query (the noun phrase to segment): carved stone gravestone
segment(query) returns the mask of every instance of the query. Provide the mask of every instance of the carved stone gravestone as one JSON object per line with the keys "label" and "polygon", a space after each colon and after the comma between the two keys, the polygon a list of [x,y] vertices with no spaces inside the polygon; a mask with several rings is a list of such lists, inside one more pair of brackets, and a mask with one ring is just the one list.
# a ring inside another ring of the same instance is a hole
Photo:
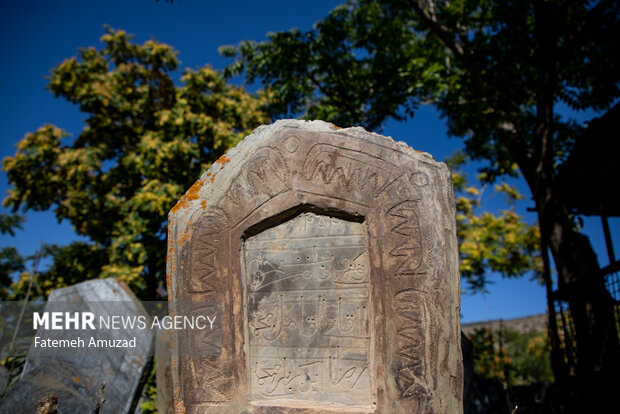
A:
{"label": "carved stone gravestone", "polygon": [[168,265],[170,310],[174,314],[201,314],[206,302],[221,307],[221,334],[193,336],[181,330],[173,331],[171,364],[176,413],[310,413],[317,412],[396,413],[462,413],[462,372],[459,313],[460,301],[454,198],[450,173],[446,166],[404,144],[359,128],[339,129],[328,123],[286,120],[260,128],[215,163],[180,200],[170,213]]}
{"label": "carved stone gravestone", "polygon": [[[0,413],[35,413],[39,402],[54,393],[58,400],[59,413],[95,413],[100,406],[102,413],[133,413],[137,405],[152,353],[154,333],[147,329],[139,329],[135,326],[121,329],[91,330],[58,329],[50,325],[47,330],[42,326],[37,330],[36,337],[40,338],[39,342],[71,340],[79,337],[85,342],[80,346],[63,348],[62,346],[42,347],[33,344],[28,353],[25,365],[19,381],[7,393],[0,402]],[[117,279],[98,279],[84,282],[52,291],[45,306],[44,312],[68,313],[74,315],[84,312],[92,312],[97,318],[118,315],[146,318],[150,316],[125,283]],[[134,338],[136,346],[129,351],[121,348],[101,347],[92,348],[87,344],[90,336],[101,340],[120,341]]]}

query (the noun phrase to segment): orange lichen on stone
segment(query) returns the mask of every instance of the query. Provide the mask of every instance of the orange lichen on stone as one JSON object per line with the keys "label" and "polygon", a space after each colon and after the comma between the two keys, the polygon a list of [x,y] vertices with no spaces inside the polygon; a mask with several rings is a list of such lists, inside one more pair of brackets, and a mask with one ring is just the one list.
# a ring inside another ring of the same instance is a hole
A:
{"label": "orange lichen on stone", "polygon": [[177,414],[185,414],[186,412],[184,405],[184,402],[181,400],[177,400],[174,404],[174,413]]}
{"label": "orange lichen on stone", "polygon": [[207,206],[206,208],[206,200],[203,199],[201,202],[202,209],[205,210],[206,210]]}
{"label": "orange lichen on stone", "polygon": [[214,182],[215,178],[215,175],[211,177],[210,181],[213,182]]}
{"label": "orange lichen on stone", "polygon": [[191,236],[191,232],[187,230],[189,226],[186,226],[184,233],[177,241],[178,246],[183,246],[186,242],[190,240]]}
{"label": "orange lichen on stone", "polygon": [[187,204],[187,202],[185,196],[183,196],[171,210],[174,213],[176,213],[179,209],[184,208]]}
{"label": "orange lichen on stone", "polygon": [[226,163],[230,162],[230,160],[226,155],[222,155],[217,161],[216,159],[216,163],[218,163],[222,165],[222,168]]}
{"label": "orange lichen on stone", "polygon": [[197,180],[187,192],[185,196],[190,201],[192,201],[198,199],[200,195],[199,192],[201,188],[204,184],[204,182],[200,180]]}
{"label": "orange lichen on stone", "polygon": [[184,196],[182,196],[178,203],[170,210],[175,213],[180,209],[185,207],[188,205],[188,201],[192,201],[198,199],[200,196],[199,192],[205,182],[198,180],[190,188]]}
{"label": "orange lichen on stone", "polygon": [[332,123],[331,125],[335,127],[337,129],[343,129],[343,127],[340,127]]}
{"label": "orange lichen on stone", "polygon": [[166,263],[171,263],[174,253],[174,248],[171,244],[167,252],[166,259]]}
{"label": "orange lichen on stone", "polygon": [[77,377],[73,377],[73,380],[78,383],[81,383],[81,379],[80,378],[76,376]]}

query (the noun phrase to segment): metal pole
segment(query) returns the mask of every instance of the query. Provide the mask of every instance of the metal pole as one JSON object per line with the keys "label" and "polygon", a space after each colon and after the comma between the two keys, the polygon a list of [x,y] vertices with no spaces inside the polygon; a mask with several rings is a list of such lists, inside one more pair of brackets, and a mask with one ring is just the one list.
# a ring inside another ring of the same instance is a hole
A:
{"label": "metal pole", "polygon": [[601,215],[602,224],[603,228],[606,245],[609,259],[609,264],[612,265],[615,263],[615,257],[612,242],[608,221],[608,217],[605,215]]}

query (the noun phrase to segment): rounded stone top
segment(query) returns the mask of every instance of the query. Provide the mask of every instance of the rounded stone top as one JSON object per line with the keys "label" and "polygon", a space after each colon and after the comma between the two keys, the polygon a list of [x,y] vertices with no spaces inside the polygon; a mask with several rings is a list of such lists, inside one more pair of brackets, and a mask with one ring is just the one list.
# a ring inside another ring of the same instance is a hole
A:
{"label": "rounded stone top", "polygon": [[[422,160],[447,172],[448,170],[444,163],[435,161],[431,154],[414,149],[402,141],[397,141],[390,137],[367,131],[361,127],[355,127],[341,128],[333,124],[319,120],[309,120],[281,119],[269,125],[260,126],[222,156],[206,171],[202,175],[173,208],[170,213],[171,218],[175,217],[176,213],[189,207],[193,211],[200,208],[205,209],[211,205],[209,196],[210,188],[231,184],[223,182],[220,172],[226,167],[228,177],[235,175],[245,162],[255,154],[262,147],[273,147],[271,140],[283,133],[292,135],[287,139],[277,143],[275,149],[280,152],[276,157],[282,157],[285,163],[287,157],[291,156],[300,148],[300,139],[296,133],[328,134],[335,145],[350,140],[355,140],[361,143],[365,141],[376,146],[390,148],[413,159]],[[378,158],[384,155],[376,153]]]}

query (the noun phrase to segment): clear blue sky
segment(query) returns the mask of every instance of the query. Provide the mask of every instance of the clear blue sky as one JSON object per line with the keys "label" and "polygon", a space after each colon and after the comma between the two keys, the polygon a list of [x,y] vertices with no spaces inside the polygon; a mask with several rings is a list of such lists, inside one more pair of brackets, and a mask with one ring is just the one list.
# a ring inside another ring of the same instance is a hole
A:
{"label": "clear blue sky", "polygon": [[[135,34],[139,43],[152,38],[171,45],[180,52],[181,67],[197,67],[209,63],[220,69],[228,62],[217,55],[219,45],[235,44],[244,39],[263,40],[267,32],[293,28],[308,29],[342,1],[336,0],[305,1],[295,0],[226,1],[177,0],[173,4],[151,0],[109,0],[103,1],[83,0],[4,1],[0,7],[1,58],[0,75],[0,156],[14,155],[14,145],[25,133],[34,131],[45,123],[52,123],[77,136],[82,128],[84,115],[73,105],[55,97],[46,90],[46,76],[51,68],[66,58],[76,55],[78,47],[99,46],[104,24]],[[526,277],[518,280],[502,280],[496,276],[487,296],[464,294],[462,304],[462,322],[491,319],[511,318],[541,313],[546,310],[545,291]],[[461,145],[460,140],[446,137],[444,124],[432,108],[422,108],[411,122],[388,122],[382,133],[404,141],[413,147],[430,153],[440,161]],[[51,212],[29,213],[24,228],[14,237],[0,236],[0,246],[15,245],[24,254],[32,254],[40,242],[65,244],[77,238],[68,222],[58,223]],[[608,264],[599,218],[585,219],[585,232],[590,235],[602,265]],[[482,208],[492,210],[503,207],[501,197],[490,194]],[[616,247],[620,245],[620,220],[614,219],[611,224]],[[536,216],[524,210],[534,204],[526,200],[517,209],[533,222]],[[0,174],[0,192],[4,198],[8,186],[6,173]],[[529,194],[523,182],[516,180],[522,192]],[[585,121],[594,114],[580,114],[578,118]]]}

